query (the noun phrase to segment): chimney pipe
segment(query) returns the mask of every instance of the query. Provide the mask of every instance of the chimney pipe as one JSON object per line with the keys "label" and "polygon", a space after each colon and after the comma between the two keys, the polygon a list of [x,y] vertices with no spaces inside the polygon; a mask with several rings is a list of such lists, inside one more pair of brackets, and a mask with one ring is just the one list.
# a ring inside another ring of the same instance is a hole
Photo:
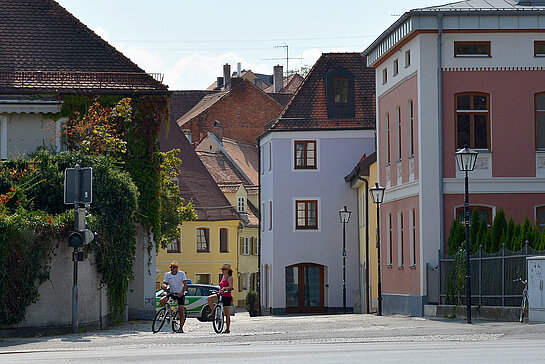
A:
{"label": "chimney pipe", "polygon": [[237,76],[240,77],[241,77],[241,64],[239,61],[237,64]]}
{"label": "chimney pipe", "polygon": [[223,86],[223,77],[217,77],[217,89],[221,89]]}
{"label": "chimney pipe", "polygon": [[277,93],[281,91],[283,87],[283,66],[279,65],[275,65],[273,69],[273,77],[274,93]]}
{"label": "chimney pipe", "polygon": [[224,85],[225,87],[229,86],[231,79],[231,69],[229,64],[227,62],[223,67],[224,81]]}

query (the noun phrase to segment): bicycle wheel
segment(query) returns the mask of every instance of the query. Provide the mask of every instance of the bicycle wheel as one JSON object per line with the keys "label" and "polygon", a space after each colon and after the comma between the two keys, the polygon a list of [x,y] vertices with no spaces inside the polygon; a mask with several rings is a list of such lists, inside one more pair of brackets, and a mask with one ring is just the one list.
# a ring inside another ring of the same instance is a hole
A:
{"label": "bicycle wheel", "polygon": [[525,296],[524,295],[521,307],[520,316],[520,323],[523,323],[524,321],[525,312],[527,308],[527,297]]}
{"label": "bicycle wheel", "polygon": [[165,321],[167,316],[167,311],[165,307],[164,307],[157,311],[152,324],[152,332],[155,333],[159,332],[164,324]]}
{"label": "bicycle wheel", "polygon": [[215,332],[219,334],[223,331],[224,321],[223,311],[221,305],[217,305],[214,307],[213,316],[213,325]]}
{"label": "bicycle wheel", "polygon": [[184,316],[180,317],[180,312],[177,308],[173,316],[172,323],[172,330],[175,332],[179,330],[183,325],[187,316],[187,311],[185,307],[184,307],[183,311],[183,315]]}

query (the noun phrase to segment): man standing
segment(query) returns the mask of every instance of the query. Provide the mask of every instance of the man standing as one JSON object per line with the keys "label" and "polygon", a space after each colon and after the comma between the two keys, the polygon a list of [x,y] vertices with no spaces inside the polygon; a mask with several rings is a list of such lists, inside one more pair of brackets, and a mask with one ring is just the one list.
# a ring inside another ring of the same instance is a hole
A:
{"label": "man standing", "polygon": [[187,279],[184,271],[178,270],[179,268],[178,264],[173,261],[170,265],[171,271],[166,273],[164,279],[162,286],[163,290],[167,292],[167,284],[170,288],[170,293],[159,300],[162,307],[170,296],[178,301],[178,309],[180,313],[180,329],[176,331],[183,334],[183,324],[185,323],[184,310],[185,293],[187,289]]}

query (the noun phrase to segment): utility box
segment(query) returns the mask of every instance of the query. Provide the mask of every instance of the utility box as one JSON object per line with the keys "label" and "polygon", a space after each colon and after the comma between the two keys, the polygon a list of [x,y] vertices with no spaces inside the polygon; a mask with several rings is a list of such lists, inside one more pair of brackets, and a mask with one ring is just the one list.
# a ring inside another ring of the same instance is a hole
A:
{"label": "utility box", "polygon": [[545,293],[544,289],[545,271],[545,256],[535,256],[533,257],[527,257],[528,294],[529,318],[529,322],[536,322],[545,323]]}

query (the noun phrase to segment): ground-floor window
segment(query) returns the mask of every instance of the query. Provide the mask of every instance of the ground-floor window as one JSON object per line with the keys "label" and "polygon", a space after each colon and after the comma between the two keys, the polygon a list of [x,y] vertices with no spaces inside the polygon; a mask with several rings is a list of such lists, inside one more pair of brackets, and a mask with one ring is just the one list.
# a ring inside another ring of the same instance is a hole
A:
{"label": "ground-floor window", "polygon": [[210,284],[211,282],[211,275],[209,274],[195,274],[195,283],[200,284]]}

